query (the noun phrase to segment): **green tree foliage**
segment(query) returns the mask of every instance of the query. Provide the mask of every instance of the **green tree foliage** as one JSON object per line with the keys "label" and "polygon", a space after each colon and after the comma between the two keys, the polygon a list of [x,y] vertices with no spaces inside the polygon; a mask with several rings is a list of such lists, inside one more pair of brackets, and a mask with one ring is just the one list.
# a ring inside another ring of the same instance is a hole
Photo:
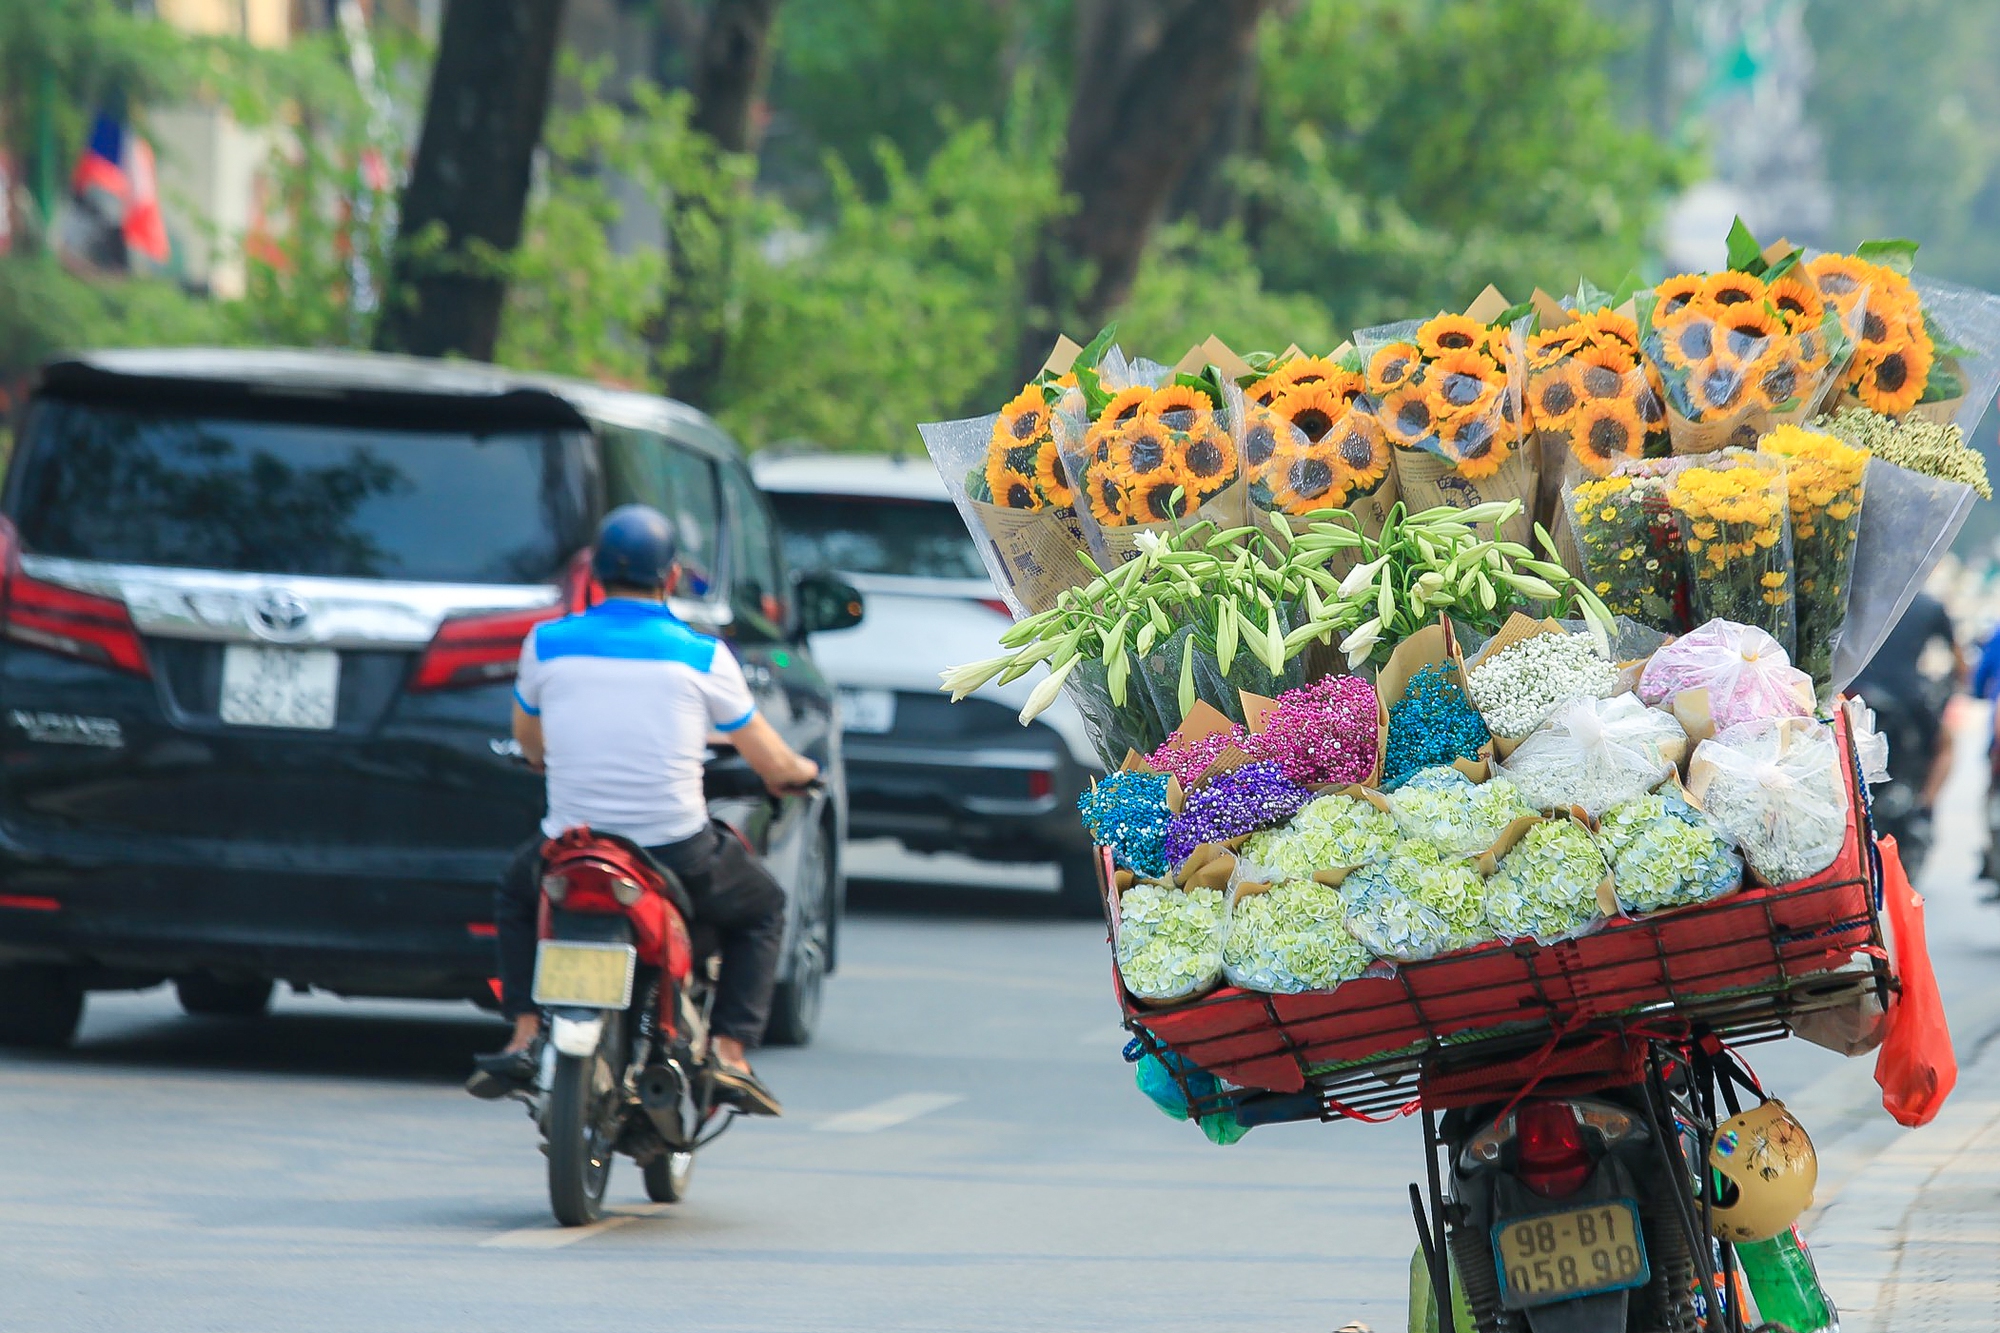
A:
{"label": "green tree foliage", "polygon": [[1620,123],[1604,72],[1607,60],[1634,36],[1575,0],[1306,0],[1291,20],[1269,25],[1264,35],[1261,141],[1239,170],[1252,203],[1252,239],[1268,286],[1316,295],[1348,327],[1460,307],[1490,281],[1518,299],[1538,284],[1560,291],[1584,275],[1609,286],[1641,258],[1659,202],[1677,181],[1679,163],[1648,134]]}

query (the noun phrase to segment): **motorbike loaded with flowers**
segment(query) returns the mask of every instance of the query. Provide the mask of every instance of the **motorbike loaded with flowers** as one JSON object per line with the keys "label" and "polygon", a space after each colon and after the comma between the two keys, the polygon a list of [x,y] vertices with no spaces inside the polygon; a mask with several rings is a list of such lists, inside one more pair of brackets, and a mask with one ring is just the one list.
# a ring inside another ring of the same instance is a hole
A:
{"label": "motorbike loaded with flowers", "polygon": [[1041,374],[996,416],[924,426],[925,439],[1015,617],[1000,656],[946,673],[953,696],[1043,669],[1022,720],[1069,692],[1110,770],[1078,803],[1099,855],[1117,992],[1141,1089],[1220,1144],[1271,1122],[1421,1116],[1428,1152],[1413,1199],[1412,1329],[1743,1331],[1761,1319],[1804,1333],[1836,1325],[1794,1224],[1810,1201],[1815,1161],[1804,1129],[1746,1073],[1736,1048],[1792,1035],[1877,1059],[1887,1107],[1906,1124],[1934,1116],[1955,1074],[1912,894],[1868,807],[1883,761],[1865,701],[1843,695],[1987,488],[1964,436],[2000,383],[2000,299],[1917,278],[1904,241],[1828,256],[1760,244],[1738,223],[1726,271],[1510,304],[1490,287],[1463,311],[1367,330],[1327,353],[1238,354],[1212,337],[1171,365],[1127,357],[1112,335],[1059,345]]}

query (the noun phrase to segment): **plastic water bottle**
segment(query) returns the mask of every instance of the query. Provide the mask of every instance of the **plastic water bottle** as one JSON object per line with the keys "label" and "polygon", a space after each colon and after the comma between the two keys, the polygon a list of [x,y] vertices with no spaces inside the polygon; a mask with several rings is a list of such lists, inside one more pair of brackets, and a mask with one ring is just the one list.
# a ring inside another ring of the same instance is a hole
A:
{"label": "plastic water bottle", "polygon": [[1762,1321],[1787,1325],[1797,1333],[1839,1333],[1838,1313],[1822,1289],[1806,1245],[1795,1227],[1768,1241],[1736,1244],[1735,1249]]}

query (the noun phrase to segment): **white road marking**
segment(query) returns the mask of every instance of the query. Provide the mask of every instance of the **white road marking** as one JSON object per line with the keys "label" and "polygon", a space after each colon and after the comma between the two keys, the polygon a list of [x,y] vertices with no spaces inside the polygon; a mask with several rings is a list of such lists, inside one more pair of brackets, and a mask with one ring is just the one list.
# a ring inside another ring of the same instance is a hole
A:
{"label": "white road marking", "polygon": [[959,1094],[925,1093],[906,1093],[860,1108],[833,1116],[815,1125],[818,1131],[850,1134],[869,1133],[892,1127],[963,1101],[964,1097]]}
{"label": "white road marking", "polygon": [[597,1222],[581,1227],[552,1226],[524,1228],[499,1234],[481,1242],[479,1246],[489,1248],[545,1250],[565,1247],[644,1218],[662,1214],[671,1206],[664,1204],[648,1204],[613,1209]]}

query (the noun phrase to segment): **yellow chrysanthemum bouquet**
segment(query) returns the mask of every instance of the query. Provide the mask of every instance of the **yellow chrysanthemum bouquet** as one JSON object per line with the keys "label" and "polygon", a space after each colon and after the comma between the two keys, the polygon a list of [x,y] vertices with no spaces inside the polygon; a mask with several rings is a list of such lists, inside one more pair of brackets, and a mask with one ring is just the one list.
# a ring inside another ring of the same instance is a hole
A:
{"label": "yellow chrysanthemum bouquet", "polygon": [[1512,307],[1490,286],[1464,314],[1442,314],[1424,321],[1364,330],[1356,335],[1364,390],[1352,409],[1372,421],[1388,445],[1401,497],[1412,512],[1445,505],[1466,509],[1487,502],[1521,501],[1522,513],[1501,525],[1501,537],[1526,544],[1531,538],[1540,469],[1525,427],[1526,341],[1533,320],[1530,306]]}
{"label": "yellow chrysanthemum bouquet", "polygon": [[1785,460],[1796,599],[1796,647],[1793,663],[1822,686],[1828,684],[1834,647],[1847,613],[1855,544],[1860,527],[1868,453],[1831,436],[1786,425],[1762,438],[1758,452]]}
{"label": "yellow chrysanthemum bouquet", "polygon": [[1666,495],[1680,529],[1689,580],[1692,620],[1697,624],[1718,618],[1762,628],[1790,652],[1795,642],[1795,606],[1789,500],[1784,458],[1729,447],[1694,459],[1675,474]]}

